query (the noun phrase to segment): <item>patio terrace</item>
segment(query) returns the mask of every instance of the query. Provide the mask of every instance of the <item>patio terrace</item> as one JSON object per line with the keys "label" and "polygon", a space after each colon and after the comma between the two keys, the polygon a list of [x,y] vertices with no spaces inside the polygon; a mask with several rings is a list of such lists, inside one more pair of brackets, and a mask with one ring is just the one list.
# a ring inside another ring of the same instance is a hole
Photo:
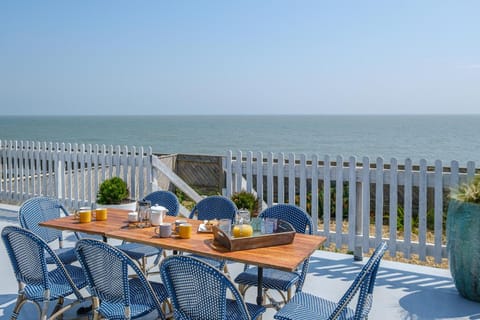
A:
{"label": "patio terrace", "polygon": [[[480,319],[480,304],[462,298],[457,292],[453,284],[448,270],[439,269],[383,260],[378,273],[373,306],[369,319],[475,319]],[[362,262],[354,262],[352,255],[347,255],[322,251],[318,251],[312,256],[309,273],[303,290],[334,300],[338,299],[349,285],[361,267]],[[13,309],[16,296],[17,285],[13,275],[3,243],[0,243],[0,274],[2,278],[0,289],[0,319],[8,319]],[[17,206],[0,205],[0,229],[7,225],[17,224],[16,214]],[[38,317],[34,306],[30,304],[23,308],[19,319],[34,319]],[[235,263],[231,263],[228,268],[233,277],[242,270],[242,265]],[[266,320],[273,319],[274,310],[267,310],[262,319]],[[247,297],[247,301],[254,301],[255,290],[249,290]],[[66,313],[65,319],[79,319],[75,312]],[[158,276],[152,276],[151,280],[158,280]],[[151,316],[144,319],[152,319],[155,317]]]}

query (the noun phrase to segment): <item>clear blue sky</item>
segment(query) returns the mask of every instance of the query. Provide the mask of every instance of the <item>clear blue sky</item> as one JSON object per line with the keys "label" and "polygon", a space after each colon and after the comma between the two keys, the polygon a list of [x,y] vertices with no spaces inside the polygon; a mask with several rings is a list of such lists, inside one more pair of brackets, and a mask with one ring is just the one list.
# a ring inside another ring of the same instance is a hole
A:
{"label": "clear blue sky", "polygon": [[0,5],[0,110],[2,115],[59,114],[419,114],[480,113],[480,1],[429,0],[385,1],[261,0],[121,1],[115,0],[53,1],[1,0]]}

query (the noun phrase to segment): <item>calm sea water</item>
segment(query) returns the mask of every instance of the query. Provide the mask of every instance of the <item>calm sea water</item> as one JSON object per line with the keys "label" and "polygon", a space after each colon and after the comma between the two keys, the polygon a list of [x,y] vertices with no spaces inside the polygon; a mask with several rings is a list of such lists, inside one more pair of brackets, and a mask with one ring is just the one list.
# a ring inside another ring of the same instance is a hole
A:
{"label": "calm sea water", "polygon": [[365,156],[375,159],[382,156],[388,163],[393,156],[400,161],[410,158],[416,163],[421,159],[426,159],[430,165],[436,160],[442,160],[447,164],[453,160],[458,160],[462,166],[471,160],[480,163],[480,115],[436,116],[327,116],[320,115],[295,116],[265,116],[96,116],[26,117],[0,116],[0,139],[95,144],[139,146],[151,146],[156,153],[182,153],[224,155],[227,150],[274,152],[316,154],[320,157],[327,155],[334,157],[341,155],[346,157],[355,156],[360,159]]}

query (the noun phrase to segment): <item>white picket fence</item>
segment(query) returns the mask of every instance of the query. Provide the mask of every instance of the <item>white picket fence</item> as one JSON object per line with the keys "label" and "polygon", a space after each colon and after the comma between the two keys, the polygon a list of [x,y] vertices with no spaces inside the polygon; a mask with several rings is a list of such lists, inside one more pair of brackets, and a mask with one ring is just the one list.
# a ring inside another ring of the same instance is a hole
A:
{"label": "white picket fence", "polygon": [[[256,193],[259,199],[265,199],[267,207],[277,203],[295,203],[295,195],[299,195],[298,204],[303,208],[307,208],[307,196],[311,196],[311,206],[308,210],[316,226],[321,220],[322,226],[316,233],[326,236],[338,248],[345,245],[358,256],[374,247],[383,239],[389,240],[389,251],[392,256],[401,251],[406,259],[415,253],[423,261],[430,255],[438,263],[446,257],[443,216],[448,193],[451,188],[466,181],[475,174],[475,162],[468,162],[467,168],[459,168],[459,161],[452,161],[446,169],[438,159],[433,166],[428,166],[426,160],[422,160],[415,167],[410,159],[406,159],[404,163],[399,164],[397,159],[391,159],[387,165],[381,157],[373,163],[366,157],[359,163],[355,157],[347,158],[338,157],[333,161],[328,155],[321,159],[315,154],[308,159],[304,154],[278,154],[257,152],[235,153],[229,151],[225,158],[224,168],[226,172],[226,195],[242,190]],[[427,242],[427,208],[431,208],[434,217],[433,242]],[[397,221],[398,213],[402,208],[404,213],[404,231],[401,235]],[[329,190],[333,183],[335,187],[335,211],[331,212],[331,192],[321,192],[321,190]],[[414,235],[412,225],[414,215],[418,215],[418,241],[412,241]],[[345,231],[344,215],[344,196],[348,197],[348,213]],[[323,194],[323,207],[319,207],[319,195]],[[385,234],[384,220],[388,218],[387,234]],[[398,199],[399,189],[403,195],[403,199]],[[374,200],[373,213],[371,209],[372,197]]]}
{"label": "white picket fence", "polygon": [[[257,193],[261,202],[268,206],[278,203],[293,203],[297,200],[300,206],[309,210],[315,225],[319,225],[318,234],[327,236],[328,243],[334,243],[337,247],[346,246],[358,256],[372,248],[382,239],[389,240],[389,251],[392,256],[400,251],[407,258],[416,253],[422,261],[431,256],[437,262],[446,257],[443,217],[446,205],[446,195],[450,189],[472,177],[476,171],[474,162],[468,162],[466,168],[459,168],[458,161],[452,161],[446,168],[441,161],[435,161],[434,165],[427,165],[427,160],[422,160],[415,166],[409,158],[400,164],[397,159],[391,159],[387,164],[382,157],[371,163],[369,158],[363,158],[360,163],[354,156],[347,159],[312,156],[308,158],[303,154],[236,152],[229,151],[224,158],[223,168],[226,178],[224,195],[228,196],[243,189]],[[141,199],[155,188],[157,175],[161,174],[196,201],[202,198],[153,155],[151,148],[129,147],[19,141],[0,141],[0,200],[21,202],[29,198],[40,195],[57,197],[68,207],[74,208],[94,203],[99,184],[108,177],[121,176],[127,183],[132,199]],[[403,212],[404,231],[400,232],[397,220],[399,212]],[[428,213],[433,213],[433,230],[427,230]],[[413,230],[413,221],[418,215],[418,230]],[[427,232],[433,233],[433,241],[427,241]],[[345,217],[343,207],[347,202],[348,206]],[[335,192],[322,192],[333,187]],[[318,205],[320,199],[323,207]]]}
{"label": "white picket fence", "polygon": [[127,182],[131,199],[140,199],[152,190],[152,152],[151,148],[146,149],[133,147],[108,146],[62,143],[55,143],[20,141],[0,141],[0,161],[1,167],[0,200],[16,201],[20,202],[35,196],[50,196],[58,198],[69,207],[74,208],[95,202],[98,186],[106,179],[114,176],[118,176]]}

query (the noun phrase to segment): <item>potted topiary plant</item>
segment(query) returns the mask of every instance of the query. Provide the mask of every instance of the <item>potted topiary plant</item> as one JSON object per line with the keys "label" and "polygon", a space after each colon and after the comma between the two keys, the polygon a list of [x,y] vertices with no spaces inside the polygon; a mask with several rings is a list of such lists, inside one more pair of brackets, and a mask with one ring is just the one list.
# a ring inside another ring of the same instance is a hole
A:
{"label": "potted topiary plant", "polygon": [[252,193],[242,190],[242,191],[232,194],[231,199],[236,205],[238,209],[245,209],[249,210],[251,217],[256,217],[258,214],[259,205],[257,197]]}
{"label": "potted topiary plant", "polygon": [[126,209],[131,210],[135,210],[136,202],[129,199],[129,191],[127,185],[125,181],[118,177],[113,177],[103,181],[100,186],[97,195],[97,203],[105,207],[114,207]]}
{"label": "potted topiary plant", "polygon": [[451,191],[447,217],[447,252],[449,260],[449,265],[453,280],[457,289],[462,296],[470,300],[480,301],[480,195],[480,176],[477,176],[468,183],[462,185]]}

